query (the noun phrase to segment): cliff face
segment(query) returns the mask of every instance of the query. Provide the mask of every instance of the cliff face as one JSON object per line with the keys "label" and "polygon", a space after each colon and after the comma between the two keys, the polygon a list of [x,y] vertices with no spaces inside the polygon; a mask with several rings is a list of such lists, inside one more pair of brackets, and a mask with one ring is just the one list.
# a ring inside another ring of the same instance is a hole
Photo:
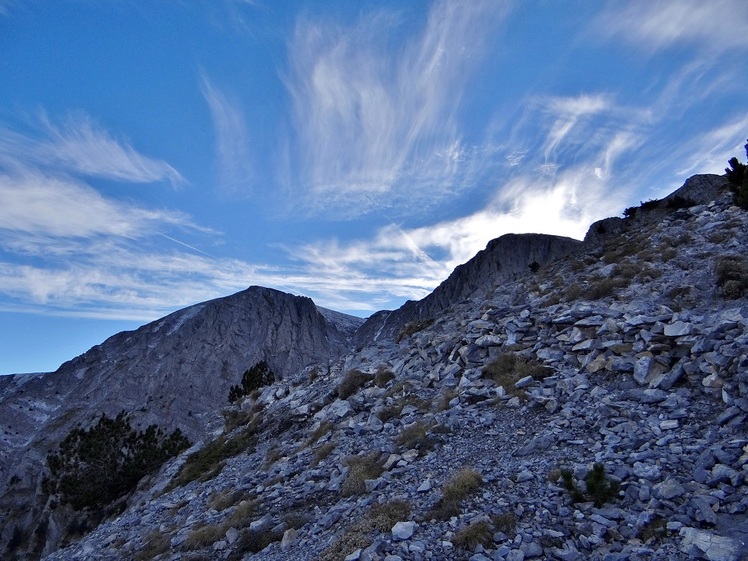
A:
{"label": "cliff face", "polygon": [[11,517],[34,517],[35,508],[30,506],[37,489],[46,454],[60,442],[76,423],[88,424],[103,412],[112,417],[122,410],[128,411],[139,426],[156,424],[168,429],[179,428],[195,442],[215,428],[219,409],[227,404],[229,386],[240,383],[243,371],[264,359],[280,377],[299,372],[311,364],[323,364],[348,350],[353,330],[362,320],[339,314],[328,321],[311,300],[260,287],[252,287],[240,293],[189,307],[133,331],[120,333],[63,365],[55,373],[14,376],[4,380],[0,408],[3,454],[0,460],[0,511]]}
{"label": "cliff face", "polygon": [[394,339],[407,323],[416,320],[433,319],[452,305],[471,298],[481,298],[500,282],[528,273],[530,265],[536,263],[541,267],[554,260],[577,251],[583,246],[582,242],[569,238],[538,234],[508,234],[492,240],[487,247],[466,263],[457,267],[450,276],[431,293],[420,301],[409,301],[396,311],[385,311],[374,314],[356,333],[356,345],[361,346],[373,341]]}

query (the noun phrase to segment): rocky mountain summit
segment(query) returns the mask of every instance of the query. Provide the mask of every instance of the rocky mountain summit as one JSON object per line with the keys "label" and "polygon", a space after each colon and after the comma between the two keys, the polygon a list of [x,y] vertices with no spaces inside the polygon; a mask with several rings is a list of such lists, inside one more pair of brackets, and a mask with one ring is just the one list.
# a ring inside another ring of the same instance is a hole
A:
{"label": "rocky mountain summit", "polygon": [[[592,225],[584,243],[541,236],[499,238],[422,302],[407,304],[401,311],[377,313],[354,334],[340,331],[339,345],[304,361],[304,349],[275,382],[234,405],[220,404],[223,422],[206,424],[203,439],[141,484],[124,509],[76,542],[43,557],[49,560],[347,560],[605,560],[699,559],[734,561],[748,558],[748,306],[747,213],[736,206],[722,176],[697,176],[668,198],[626,210],[626,219],[608,219]],[[292,353],[284,344],[267,351]],[[24,384],[19,379],[10,385],[17,393]],[[169,360],[178,362],[181,353],[174,349]],[[340,319],[326,328],[351,324]],[[252,354],[270,362],[273,354]]]}
{"label": "rocky mountain summit", "polygon": [[12,521],[4,525],[3,538],[14,528],[46,526],[44,543],[37,546],[41,550],[54,548],[71,520],[61,509],[49,515],[39,492],[46,456],[77,423],[89,424],[102,413],[114,418],[122,410],[132,413],[139,425],[156,424],[170,430],[178,428],[193,440],[200,439],[220,425],[219,408],[225,405],[229,388],[240,380],[242,372],[260,360],[266,360],[280,377],[298,372],[308,365],[329,360],[346,352],[353,333],[363,320],[316,307],[312,300],[261,287],[252,287],[235,295],[188,307],[133,331],[120,333],[63,365],[54,373],[0,377],[4,385],[0,399],[0,446],[0,519]]}

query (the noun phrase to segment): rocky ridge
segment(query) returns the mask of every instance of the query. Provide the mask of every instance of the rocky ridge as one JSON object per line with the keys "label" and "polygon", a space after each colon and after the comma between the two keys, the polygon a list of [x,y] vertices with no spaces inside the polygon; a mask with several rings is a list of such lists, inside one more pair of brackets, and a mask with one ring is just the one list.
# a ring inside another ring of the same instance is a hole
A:
{"label": "rocky ridge", "polygon": [[[610,231],[596,227],[584,249],[496,287],[489,294],[456,303],[398,343],[384,337],[331,364],[297,371],[225,415],[239,425],[230,435],[250,431],[256,436],[241,454],[228,459],[217,477],[164,491],[190,451],[142,486],[125,513],[105,523],[80,542],[45,558],[50,560],[117,559],[387,560],[468,559],[472,561],[542,559],[574,560],[697,559],[732,561],[748,558],[748,435],[748,305],[744,297],[728,300],[718,274],[722,257],[733,254],[738,265],[748,239],[748,215],[734,206],[717,177],[702,180],[716,190],[714,200],[684,209],[642,209]],[[574,503],[560,471],[566,469],[580,490],[594,464],[600,464],[619,490],[597,504],[584,495]],[[478,473],[480,482],[460,495],[454,510],[444,513],[448,491],[465,468]],[[483,373],[509,355],[532,369],[509,368],[510,378],[498,382]],[[343,393],[342,381],[358,380]]]}
{"label": "rocky ridge", "polygon": [[118,334],[80,356],[64,364],[54,373],[1,377],[4,384],[0,398],[0,445],[0,517],[13,523],[3,524],[2,535],[7,541],[14,527],[44,528],[45,539],[35,547],[40,551],[56,549],[65,527],[71,523],[70,516],[61,509],[51,512],[40,499],[39,486],[44,472],[45,458],[77,423],[89,423],[103,413],[113,418],[122,410],[131,412],[141,427],[155,424],[169,430],[178,428],[193,440],[199,440],[222,424],[218,409],[224,405],[230,386],[239,382],[243,371],[261,360],[267,360],[278,375],[285,376],[297,372],[310,364],[327,361],[348,351],[352,334],[363,320],[334,312],[318,309],[310,299],[260,287],[251,287],[237,294],[188,307],[135,330]]}

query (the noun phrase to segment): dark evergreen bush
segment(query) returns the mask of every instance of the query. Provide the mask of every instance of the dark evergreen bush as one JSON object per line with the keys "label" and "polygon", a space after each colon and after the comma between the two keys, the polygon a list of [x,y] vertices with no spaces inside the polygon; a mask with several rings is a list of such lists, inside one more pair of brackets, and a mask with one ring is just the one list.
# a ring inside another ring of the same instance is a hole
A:
{"label": "dark evergreen bush", "polygon": [[671,198],[667,198],[667,208],[674,210],[689,208],[695,206],[695,202],[691,199],[684,197],[680,195],[676,195]]}
{"label": "dark evergreen bush", "polygon": [[58,495],[61,502],[69,504],[75,509],[108,507],[117,499],[132,491],[143,476],[155,472],[164,462],[189,446],[189,440],[177,429],[168,436],[154,424],[141,433],[132,428],[128,415],[123,410],[113,420],[102,413],[97,424],[86,430],[79,428],[73,429],[60,444],[58,451],[49,455],[47,461],[50,474],[45,481],[45,489],[51,495]]}
{"label": "dark evergreen bush", "polygon": [[606,475],[604,465],[595,462],[592,469],[587,474],[585,481],[588,496],[593,500],[596,507],[599,508],[607,501],[617,498],[619,490],[619,482],[608,479]]}
{"label": "dark evergreen bush", "polygon": [[[735,156],[728,161],[730,167],[725,169],[727,179],[731,184],[731,188],[735,196],[735,201],[737,205],[744,209],[748,210],[748,172],[746,169],[746,165],[741,163]],[[748,155],[748,142],[745,146],[747,157]]]}
{"label": "dark evergreen bush", "polygon": [[585,476],[585,480],[586,493],[583,493],[576,484],[572,472],[566,469],[560,471],[563,482],[563,486],[570,494],[573,503],[584,502],[587,500],[592,500],[598,509],[606,502],[614,499],[618,497],[619,485],[618,481],[610,480],[606,475],[603,464],[595,463],[592,468]]}
{"label": "dark evergreen bush", "polygon": [[275,381],[275,376],[265,361],[260,361],[251,368],[245,371],[242,378],[241,385],[235,385],[230,388],[228,400],[231,403],[235,402],[250,394],[254,391],[271,384]]}
{"label": "dark evergreen bush", "polygon": [[656,209],[659,205],[660,204],[660,200],[656,199],[649,199],[651,200],[644,201],[640,203],[640,208],[645,211],[648,211]]}

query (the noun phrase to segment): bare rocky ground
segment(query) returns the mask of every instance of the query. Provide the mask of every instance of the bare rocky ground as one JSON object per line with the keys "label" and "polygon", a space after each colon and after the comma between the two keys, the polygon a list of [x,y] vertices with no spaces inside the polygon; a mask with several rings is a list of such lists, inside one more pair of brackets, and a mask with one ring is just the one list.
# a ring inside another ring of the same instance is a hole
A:
{"label": "bare rocky ground", "polygon": [[180,559],[325,560],[600,560],[706,559],[713,561],[748,559],[748,431],[748,303],[745,290],[748,214],[732,205],[731,195],[723,190],[712,201],[687,208],[640,209],[629,220],[599,223],[584,249],[532,272],[526,272],[401,331],[399,339],[374,342],[333,363],[305,369],[265,389],[261,394],[223,412],[230,424],[215,438],[242,438],[242,452],[220,460],[218,474],[171,488],[170,484],[199,444],[143,483],[125,511],[46,560]]}

